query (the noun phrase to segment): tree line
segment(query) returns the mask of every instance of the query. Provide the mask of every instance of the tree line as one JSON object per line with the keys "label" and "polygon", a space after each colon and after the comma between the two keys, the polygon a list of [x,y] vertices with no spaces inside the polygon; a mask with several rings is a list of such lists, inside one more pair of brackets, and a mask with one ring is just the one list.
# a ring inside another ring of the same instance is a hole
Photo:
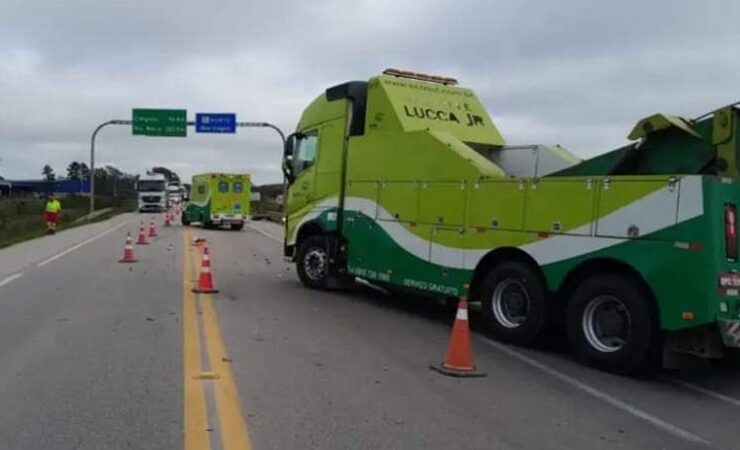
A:
{"label": "tree line", "polygon": [[[66,173],[66,178],[72,180],[88,180],[90,177],[90,170],[87,164],[83,162],[73,161],[67,166]],[[52,167],[48,164],[43,166],[41,173],[45,181],[54,181],[57,179],[56,174]],[[99,174],[96,168],[96,182]],[[114,166],[106,166],[110,168]]]}
{"label": "tree line", "polygon": [[[135,186],[139,176],[124,172],[112,165],[105,165],[104,167],[95,169],[95,180],[96,194],[101,195],[118,195],[135,196]],[[66,178],[72,180],[90,180],[90,168],[85,162],[73,161],[66,166]],[[164,175],[168,181],[180,181],[178,174],[165,167],[154,167],[151,171],[155,173],[159,173]],[[57,178],[56,173],[50,165],[47,164],[43,166],[41,173],[45,181],[55,181]]]}
{"label": "tree line", "polygon": [[[105,165],[104,167],[95,169],[94,173],[95,179],[96,195],[129,196],[135,196],[135,186],[138,176],[136,175],[124,172],[112,165]],[[66,178],[70,180],[90,180],[90,168],[85,162],[71,161],[66,168]],[[55,171],[49,164],[43,166],[41,173],[45,181],[56,181],[57,177]]]}

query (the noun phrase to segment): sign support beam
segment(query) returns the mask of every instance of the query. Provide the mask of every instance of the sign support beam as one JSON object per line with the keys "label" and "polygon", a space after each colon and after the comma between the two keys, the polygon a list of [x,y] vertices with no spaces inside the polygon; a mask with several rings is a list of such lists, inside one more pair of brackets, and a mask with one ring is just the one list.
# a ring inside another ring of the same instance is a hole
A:
{"label": "sign support beam", "polygon": [[[109,125],[133,125],[132,120],[116,120],[107,120],[96,127],[91,136],[90,153],[90,191],[89,212],[92,213],[95,211],[95,202],[94,198],[95,192],[95,142],[97,134],[103,128]],[[236,127],[256,127],[269,128],[277,132],[281,140],[283,148],[285,148],[286,139],[282,130],[278,127],[267,122],[237,122]],[[187,126],[195,126],[195,121],[186,121]]]}
{"label": "sign support beam", "polygon": [[268,128],[272,129],[279,134],[284,148],[286,143],[286,139],[284,134],[282,130],[276,126],[267,122],[237,122],[237,127],[259,127]]}

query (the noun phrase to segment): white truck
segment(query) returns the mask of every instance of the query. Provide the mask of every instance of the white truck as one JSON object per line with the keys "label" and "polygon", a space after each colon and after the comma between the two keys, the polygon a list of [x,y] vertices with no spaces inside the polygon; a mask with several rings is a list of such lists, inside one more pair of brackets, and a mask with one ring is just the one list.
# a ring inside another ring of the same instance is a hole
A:
{"label": "white truck", "polygon": [[183,199],[183,189],[179,181],[170,181],[167,186],[167,190],[169,202],[170,205],[176,205],[182,203]]}
{"label": "white truck", "polygon": [[136,184],[138,195],[138,208],[139,212],[163,212],[167,210],[168,204],[167,180],[164,174],[148,172],[144,175],[140,176]]}

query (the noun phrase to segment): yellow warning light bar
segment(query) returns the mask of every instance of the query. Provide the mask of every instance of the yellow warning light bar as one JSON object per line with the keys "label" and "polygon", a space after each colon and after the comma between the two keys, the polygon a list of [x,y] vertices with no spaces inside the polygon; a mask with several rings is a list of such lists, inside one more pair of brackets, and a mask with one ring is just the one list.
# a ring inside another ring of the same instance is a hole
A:
{"label": "yellow warning light bar", "polygon": [[459,83],[455,78],[447,77],[415,72],[390,68],[383,71],[383,74],[388,75],[419,80],[439,83],[447,85],[455,85]]}

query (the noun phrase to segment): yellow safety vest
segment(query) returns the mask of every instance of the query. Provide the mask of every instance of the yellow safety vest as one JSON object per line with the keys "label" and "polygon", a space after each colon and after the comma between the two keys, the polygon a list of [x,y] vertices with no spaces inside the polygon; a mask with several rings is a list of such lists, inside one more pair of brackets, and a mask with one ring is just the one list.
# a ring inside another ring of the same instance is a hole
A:
{"label": "yellow safety vest", "polygon": [[46,212],[52,213],[56,213],[60,211],[61,209],[61,205],[59,201],[57,200],[51,200],[53,201],[48,201],[46,204]]}

